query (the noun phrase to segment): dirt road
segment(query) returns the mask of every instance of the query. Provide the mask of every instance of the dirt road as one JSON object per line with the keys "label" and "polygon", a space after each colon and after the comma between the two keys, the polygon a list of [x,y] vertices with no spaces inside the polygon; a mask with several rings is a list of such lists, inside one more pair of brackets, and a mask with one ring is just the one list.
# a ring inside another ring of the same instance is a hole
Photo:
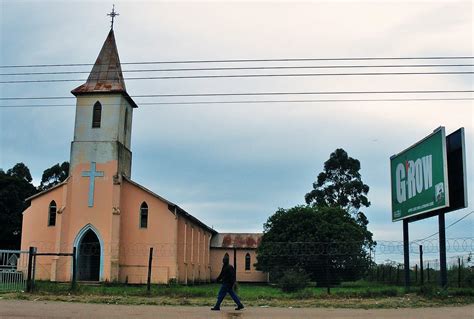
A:
{"label": "dirt road", "polygon": [[85,318],[89,319],[96,318],[153,318],[166,319],[177,318],[181,319],[208,318],[229,318],[233,319],[268,318],[274,319],[289,318],[333,318],[356,319],[385,318],[383,319],[400,318],[406,319],[415,318],[429,319],[433,318],[474,319],[474,305],[455,307],[400,309],[373,309],[369,310],[353,309],[290,308],[266,308],[252,307],[238,312],[230,308],[224,308],[219,312],[211,312],[208,307],[159,306],[141,306],[72,303],[36,301],[0,300],[0,318]]}

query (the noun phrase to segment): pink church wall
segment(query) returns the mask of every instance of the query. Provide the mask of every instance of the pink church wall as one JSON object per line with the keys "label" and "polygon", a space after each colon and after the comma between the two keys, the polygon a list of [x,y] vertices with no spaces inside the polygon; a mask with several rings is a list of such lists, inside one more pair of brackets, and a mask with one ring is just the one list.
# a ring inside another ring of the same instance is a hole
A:
{"label": "pink church wall", "polygon": [[117,224],[114,228],[114,221],[113,208],[119,206],[119,200],[116,193],[119,185],[113,185],[113,177],[117,170],[117,161],[108,161],[110,162],[96,164],[96,170],[104,172],[104,177],[95,177],[94,202],[93,207],[88,207],[89,185],[90,177],[82,177],[82,172],[90,170],[90,163],[82,163],[77,165],[71,173],[70,193],[68,197],[69,201],[70,213],[66,216],[67,220],[65,224],[67,228],[64,233],[65,241],[72,244],[76,239],[80,231],[85,227],[90,224],[98,231],[98,235],[103,243],[103,259],[102,280],[107,281],[117,281],[116,275],[113,277],[114,271],[112,265],[118,257],[116,250],[118,249]]}
{"label": "pink church wall", "polygon": [[[31,204],[23,213],[22,231],[21,250],[27,251],[30,247],[36,247],[38,252],[49,252],[54,251],[61,244],[57,242],[58,232],[58,225],[60,225],[64,211],[65,201],[64,203],[66,185],[62,185],[36,198],[32,199]],[[51,272],[52,265],[56,265],[59,259],[58,257],[44,256],[36,258],[39,265],[36,269],[36,278],[39,280],[55,280],[56,276],[56,271]],[[57,208],[56,222],[56,226],[48,226],[49,210],[50,203],[54,200]],[[26,265],[26,262],[20,262],[19,265]]]}
{"label": "pink church wall", "polygon": [[[65,185],[60,186],[33,199],[29,208],[24,212],[23,221],[22,250],[27,250],[29,246],[36,246],[39,252],[72,252],[77,235],[86,225],[91,224],[97,231],[103,243],[102,280],[135,283],[146,283],[149,251],[150,246],[154,248],[154,256],[152,274],[152,283],[168,283],[171,279],[183,283],[208,282],[216,279],[220,271],[224,254],[229,253],[231,264],[233,264],[233,249],[210,248],[210,231],[191,219],[178,212],[170,211],[167,202],[124,179],[119,183],[113,181],[112,173],[117,167],[113,161],[105,164],[97,163],[97,171],[104,171],[104,177],[96,178],[94,206],[88,207],[89,178],[81,177],[81,172],[89,170],[91,165],[85,164],[78,165]],[[69,281],[72,266],[70,257],[44,257],[37,258],[36,278],[40,280]],[[237,249],[237,279],[242,282],[267,282],[267,275],[255,269],[253,265],[256,261],[255,249]],[[58,212],[55,226],[48,226],[48,206],[53,199],[56,203]],[[139,228],[140,206],[145,201],[148,206],[148,228]],[[245,271],[245,253],[251,254],[251,271]]]}
{"label": "pink church wall", "polygon": [[[120,263],[119,280],[122,282],[128,281],[130,283],[146,283],[149,252],[150,247],[154,248],[152,275],[152,282],[157,283],[168,283],[169,280],[177,277],[177,218],[168,208],[168,204],[134,185],[124,180],[122,188],[121,208],[120,212],[121,222],[120,247]],[[148,206],[148,223],[147,228],[140,228],[140,207],[143,202],[146,202]]]}
{"label": "pink church wall", "polygon": [[200,282],[210,282],[209,250],[209,242],[210,232],[196,223],[178,214],[178,268],[179,272],[178,281],[184,284]]}
{"label": "pink church wall", "polygon": [[[254,264],[257,262],[256,257],[256,249],[236,249],[237,268],[236,266],[237,272],[236,276],[238,282],[268,282],[268,275],[261,271],[255,270]],[[210,263],[212,271],[211,274],[211,279],[215,281],[220,273],[222,266],[222,260],[225,254],[228,253],[229,257],[230,264],[234,266],[234,250],[231,248],[211,248],[210,253]],[[247,253],[249,253],[251,258],[250,270],[245,270],[245,258]]]}

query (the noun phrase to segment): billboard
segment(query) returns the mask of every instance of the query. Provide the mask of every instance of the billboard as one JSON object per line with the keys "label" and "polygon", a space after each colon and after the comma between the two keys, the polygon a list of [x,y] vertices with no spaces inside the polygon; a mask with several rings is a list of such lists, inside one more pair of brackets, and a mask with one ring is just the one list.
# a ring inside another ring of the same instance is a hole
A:
{"label": "billboard", "polygon": [[396,221],[424,214],[432,211],[441,209],[449,206],[449,191],[445,129],[441,126],[431,134],[405,150],[395,155],[390,158],[391,179],[392,221]]}
{"label": "billboard", "polygon": [[449,186],[449,207],[444,210],[444,212],[448,212],[459,209],[466,208],[468,204],[466,161],[465,139],[464,128],[460,128],[446,137],[447,158]]}

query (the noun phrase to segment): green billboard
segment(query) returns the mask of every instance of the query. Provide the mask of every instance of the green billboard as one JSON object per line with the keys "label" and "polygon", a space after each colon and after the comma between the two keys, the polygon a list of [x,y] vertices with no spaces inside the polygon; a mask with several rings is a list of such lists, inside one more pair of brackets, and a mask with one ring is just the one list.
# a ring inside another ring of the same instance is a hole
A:
{"label": "green billboard", "polygon": [[390,158],[391,179],[392,221],[396,221],[411,217],[449,206],[448,179],[447,164],[446,141],[445,131],[444,127],[440,127],[431,134],[405,150],[395,155]]}

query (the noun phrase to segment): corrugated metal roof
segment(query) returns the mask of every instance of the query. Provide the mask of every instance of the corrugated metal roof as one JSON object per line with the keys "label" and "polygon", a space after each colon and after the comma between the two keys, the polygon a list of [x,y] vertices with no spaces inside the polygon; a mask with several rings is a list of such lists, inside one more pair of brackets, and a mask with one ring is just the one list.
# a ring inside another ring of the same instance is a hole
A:
{"label": "corrugated metal roof", "polygon": [[255,249],[259,246],[263,233],[217,233],[211,240],[211,248],[248,248]]}
{"label": "corrugated metal roof", "polygon": [[120,93],[126,93],[126,89],[115,39],[113,30],[110,31],[105,41],[88,78],[85,84],[78,87],[71,91],[72,94],[77,95],[88,93],[103,93],[107,92]]}

